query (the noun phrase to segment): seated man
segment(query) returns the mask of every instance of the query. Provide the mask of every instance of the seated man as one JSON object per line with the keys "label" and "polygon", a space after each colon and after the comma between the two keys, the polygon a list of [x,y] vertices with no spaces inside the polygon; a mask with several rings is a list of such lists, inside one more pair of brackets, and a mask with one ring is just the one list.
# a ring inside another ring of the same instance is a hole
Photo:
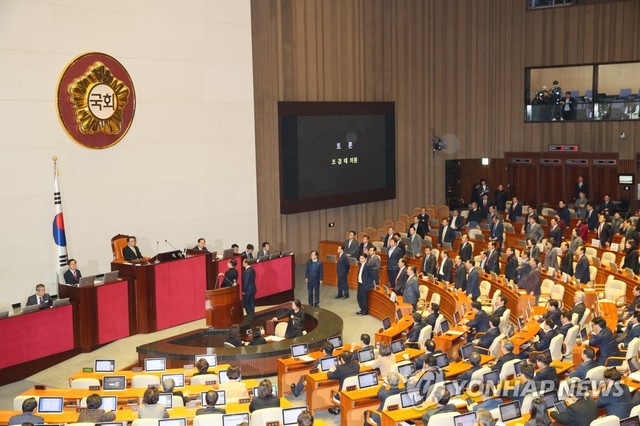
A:
{"label": "seated man", "polygon": [[420,389],[420,396],[426,397],[434,384],[444,381],[444,374],[443,370],[437,367],[437,361],[433,353],[430,353],[424,356],[422,371],[419,371],[407,381],[406,386],[407,390]]}
{"label": "seated man", "polygon": [[226,390],[226,398],[239,398],[247,396],[247,389],[245,384],[240,381],[241,375],[241,370],[239,366],[230,365],[227,369],[227,376],[229,381],[219,384],[219,390]]}
{"label": "seated man", "polygon": [[502,395],[510,399],[519,401],[522,403],[526,395],[533,392],[539,391],[541,387],[539,382],[534,380],[534,376],[535,372],[533,366],[526,362],[522,362],[520,369],[520,373],[514,387],[507,387],[502,389]]}
{"label": "seated man", "polygon": [[553,385],[553,389],[557,389],[558,385],[558,377],[556,369],[550,365],[552,361],[551,356],[547,353],[542,353],[537,355],[536,360],[536,364],[538,371],[534,377],[534,380],[542,384],[543,389],[550,389]]}
{"label": "seated man", "polygon": [[222,408],[215,407],[218,400],[218,393],[214,390],[210,390],[206,392],[205,398],[207,406],[199,409],[196,411],[196,415],[215,414],[226,414],[226,409]]}
{"label": "seated man", "polygon": [[471,369],[468,370],[461,374],[456,378],[460,380],[463,387],[467,387],[474,373],[481,368],[482,368],[481,363],[481,355],[477,352],[472,352],[469,357],[468,361],[471,365]]}
{"label": "seated man", "polygon": [[189,400],[189,398],[185,397],[183,392],[181,391],[175,391],[175,383],[174,379],[170,378],[166,378],[162,383],[163,391],[165,393],[170,393],[175,396],[181,397],[185,406]]}
{"label": "seated man", "polygon": [[496,362],[492,366],[492,370],[501,371],[504,364],[517,358],[513,352],[514,348],[514,343],[507,339],[503,339],[501,343],[500,350],[501,355]]}
{"label": "seated man", "polygon": [[631,317],[624,332],[615,340],[619,343],[621,348],[628,348],[630,342],[635,338],[640,337],[640,312],[635,312]]}
{"label": "seated man", "polygon": [[135,236],[130,236],[127,240],[127,246],[123,250],[123,256],[126,261],[138,261],[146,259],[141,253],[139,249],[136,244],[137,244],[137,240]]}
{"label": "seated man", "polygon": [[193,247],[193,250],[208,252],[208,250],[206,247],[206,240],[203,238],[199,238],[197,241],[197,245]]}
{"label": "seated man", "polygon": [[594,400],[585,390],[585,386],[569,386],[569,395],[564,398],[568,408],[561,414],[555,410],[550,411],[551,418],[557,423],[562,425],[575,426],[590,425],[591,422],[597,418],[598,409]]}
{"label": "seated man", "polygon": [[38,284],[35,289],[36,289],[36,293],[28,297],[26,304],[26,306],[38,305],[42,308],[52,307],[53,300],[50,296],[46,291],[44,284]]}
{"label": "seated man", "polygon": [[423,414],[422,419],[424,426],[428,424],[431,417],[437,414],[456,411],[456,406],[449,403],[450,398],[450,394],[448,390],[443,387],[438,387],[434,392],[429,401],[436,403],[436,407],[428,410]]}
{"label": "seated man", "polygon": [[489,319],[488,315],[482,308],[482,303],[479,301],[474,301],[471,305],[474,316],[473,320],[463,320],[466,326],[475,331],[473,332],[469,331],[469,341],[474,339],[476,333],[481,332],[486,332],[489,328]]}
{"label": "seated man", "polygon": [[519,356],[520,359],[528,359],[531,353],[531,348],[536,351],[540,351],[541,352],[549,349],[550,344],[552,339],[557,335],[557,331],[554,328],[554,324],[550,319],[546,319],[541,325],[541,329],[538,333],[534,338],[532,345],[522,345],[521,348],[526,348],[526,350],[522,351]]}
{"label": "seated man", "polygon": [[540,315],[537,319],[540,323],[547,319],[551,319],[555,326],[560,326],[561,322],[560,318],[561,316],[561,312],[559,308],[559,302],[551,298],[547,303],[547,312],[541,316]]}
{"label": "seated man", "polygon": [[[403,390],[399,388],[401,377],[398,373],[394,372],[387,373],[387,375],[382,386],[379,390],[376,397],[380,400],[380,404],[376,411],[382,411],[385,403],[386,399],[390,396],[398,394]],[[380,414],[376,412],[367,410],[370,414],[370,419],[380,425],[381,421]],[[368,423],[364,422],[364,426],[367,426]]]}
{"label": "seated man", "polygon": [[501,320],[501,318],[493,314],[489,317],[490,327],[486,333],[482,334],[479,338],[473,341],[474,345],[487,349],[488,349],[496,338],[500,335],[500,331],[499,327]]}
{"label": "seated man", "polygon": [[492,315],[495,315],[501,318],[505,312],[507,308],[506,307],[507,298],[504,294],[500,294],[500,295],[497,299]]}
{"label": "seated man", "polygon": [[567,311],[568,316],[573,319],[573,315],[576,314],[577,316],[577,320],[579,323],[586,310],[586,307],[584,303],[585,297],[585,293],[581,291],[577,291],[574,295],[574,300],[573,298],[574,303],[573,307]]}
{"label": "seated man", "polygon": [[407,336],[407,342],[417,342],[421,331],[427,323],[423,321],[421,313],[415,311],[412,316],[414,323],[413,327],[412,327]]}
{"label": "seated man", "polygon": [[[348,377],[356,376],[360,371],[360,365],[355,358],[353,352],[349,351],[343,351],[339,358],[339,365],[336,367],[332,367],[327,374],[327,378],[331,380],[339,380],[339,391],[342,391],[344,380]],[[340,407],[331,407],[329,410],[330,413],[336,415],[340,413]]]}
{"label": "seated man", "polygon": [[30,423],[36,425],[43,424],[45,423],[43,418],[39,416],[33,414],[38,407],[38,403],[36,399],[31,397],[24,400],[22,404],[22,414],[12,416],[7,423],[10,425],[20,425],[24,423]]}
{"label": "seated man", "polygon": [[595,352],[593,348],[589,346],[585,346],[582,351],[581,358],[583,362],[576,367],[569,375],[570,378],[578,378],[582,380],[586,379],[586,373],[593,368],[598,366],[598,363],[594,360],[595,356]]}
{"label": "seated man", "polygon": [[573,327],[573,324],[570,317],[567,313],[562,313],[560,317],[560,321],[561,323],[559,327],[556,327],[558,334],[562,334],[565,338],[567,336],[569,329]]}
{"label": "seated man", "polygon": [[109,411],[108,412],[100,408],[102,404],[102,400],[100,395],[94,393],[88,396],[86,400],[87,409],[81,412],[76,423],[92,423],[109,422],[115,420],[115,412]]}
{"label": "seated man", "polygon": [[77,268],[77,263],[75,259],[69,259],[68,264],[69,268],[64,274],[64,279],[66,284],[73,285],[78,285],[82,276],[81,272]]}
{"label": "seated man", "polygon": [[604,371],[604,389],[599,392],[596,402],[596,407],[605,409],[607,415],[612,415],[616,416],[620,419],[624,419],[630,416],[630,412],[633,407],[631,394],[628,385],[620,383],[621,375],[615,368],[611,368]]}
{"label": "seated man", "polygon": [[599,354],[598,363],[603,366],[607,358],[611,356],[619,356],[619,350],[612,331],[607,327],[606,320],[601,317],[596,317],[591,322],[591,328],[592,332],[589,338],[588,345],[599,348]]}

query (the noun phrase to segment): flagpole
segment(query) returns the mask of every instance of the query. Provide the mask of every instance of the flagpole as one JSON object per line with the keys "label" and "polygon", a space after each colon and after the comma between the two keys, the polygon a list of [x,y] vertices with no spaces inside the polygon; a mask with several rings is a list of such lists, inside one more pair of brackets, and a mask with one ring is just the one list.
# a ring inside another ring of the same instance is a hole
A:
{"label": "flagpole", "polygon": [[54,197],[55,215],[53,220],[52,229],[54,242],[57,246],[58,256],[58,269],[67,266],[68,259],[64,221],[63,217],[61,196],[59,188],[58,176],[59,172],[57,166],[57,161],[58,159],[56,155],[52,156],[54,176]]}

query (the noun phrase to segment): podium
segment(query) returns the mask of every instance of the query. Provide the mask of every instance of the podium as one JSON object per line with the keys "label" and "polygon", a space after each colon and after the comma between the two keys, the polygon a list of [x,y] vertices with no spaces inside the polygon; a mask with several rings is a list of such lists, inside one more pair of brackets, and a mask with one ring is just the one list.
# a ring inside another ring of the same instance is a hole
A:
{"label": "podium", "polygon": [[234,324],[240,323],[243,318],[243,307],[240,295],[240,285],[205,291],[206,322],[207,326],[213,328],[227,328]]}

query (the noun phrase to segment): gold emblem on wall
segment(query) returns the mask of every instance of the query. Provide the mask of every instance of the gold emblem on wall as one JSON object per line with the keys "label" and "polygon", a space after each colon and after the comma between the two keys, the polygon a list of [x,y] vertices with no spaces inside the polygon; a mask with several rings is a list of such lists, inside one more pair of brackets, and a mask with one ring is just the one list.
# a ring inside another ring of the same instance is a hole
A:
{"label": "gold emblem on wall", "polygon": [[91,148],[106,148],[115,144],[126,134],[132,122],[135,109],[135,93],[131,79],[122,65],[112,57],[101,53],[90,53],[76,58],[66,69],[58,84],[58,110],[60,119],[67,133],[75,140],[84,146]]}

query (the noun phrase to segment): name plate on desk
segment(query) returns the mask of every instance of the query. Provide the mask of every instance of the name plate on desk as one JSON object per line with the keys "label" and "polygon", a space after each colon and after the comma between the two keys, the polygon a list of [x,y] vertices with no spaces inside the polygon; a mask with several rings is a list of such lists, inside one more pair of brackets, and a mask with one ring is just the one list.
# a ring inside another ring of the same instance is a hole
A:
{"label": "name plate on desk", "polygon": [[278,421],[269,421],[271,422],[266,422],[266,426],[279,426],[280,424],[280,422]]}
{"label": "name plate on desk", "polygon": [[137,372],[143,372],[143,367],[133,367],[132,370],[132,372],[136,373]]}
{"label": "name plate on desk", "polygon": [[355,385],[351,385],[353,386],[348,386],[346,387],[346,391],[353,391],[357,389],[357,386]]}
{"label": "name plate on desk", "polygon": [[399,405],[397,404],[392,404],[394,405],[390,405],[387,407],[387,411],[394,411],[399,409]]}
{"label": "name plate on desk", "polygon": [[214,380],[209,380],[211,381],[207,381],[206,380],[205,385],[215,385],[216,383],[216,381]]}
{"label": "name plate on desk", "polygon": [[88,373],[92,373],[94,371],[93,368],[89,367],[84,367],[82,370],[83,372]]}
{"label": "name plate on desk", "polygon": [[239,403],[243,404],[244,403],[250,403],[250,398],[240,398],[239,401]]}
{"label": "name plate on desk", "polygon": [[309,370],[310,375],[311,374],[314,374],[319,372],[319,369],[317,368],[313,368]]}
{"label": "name plate on desk", "polygon": [[98,385],[90,385],[89,388],[89,390],[100,390],[100,386]]}
{"label": "name plate on desk", "polygon": [[36,390],[46,390],[46,385],[35,385],[34,388]]}
{"label": "name plate on desk", "polygon": [[185,364],[183,367],[184,370],[189,370],[194,369],[194,364]]}

